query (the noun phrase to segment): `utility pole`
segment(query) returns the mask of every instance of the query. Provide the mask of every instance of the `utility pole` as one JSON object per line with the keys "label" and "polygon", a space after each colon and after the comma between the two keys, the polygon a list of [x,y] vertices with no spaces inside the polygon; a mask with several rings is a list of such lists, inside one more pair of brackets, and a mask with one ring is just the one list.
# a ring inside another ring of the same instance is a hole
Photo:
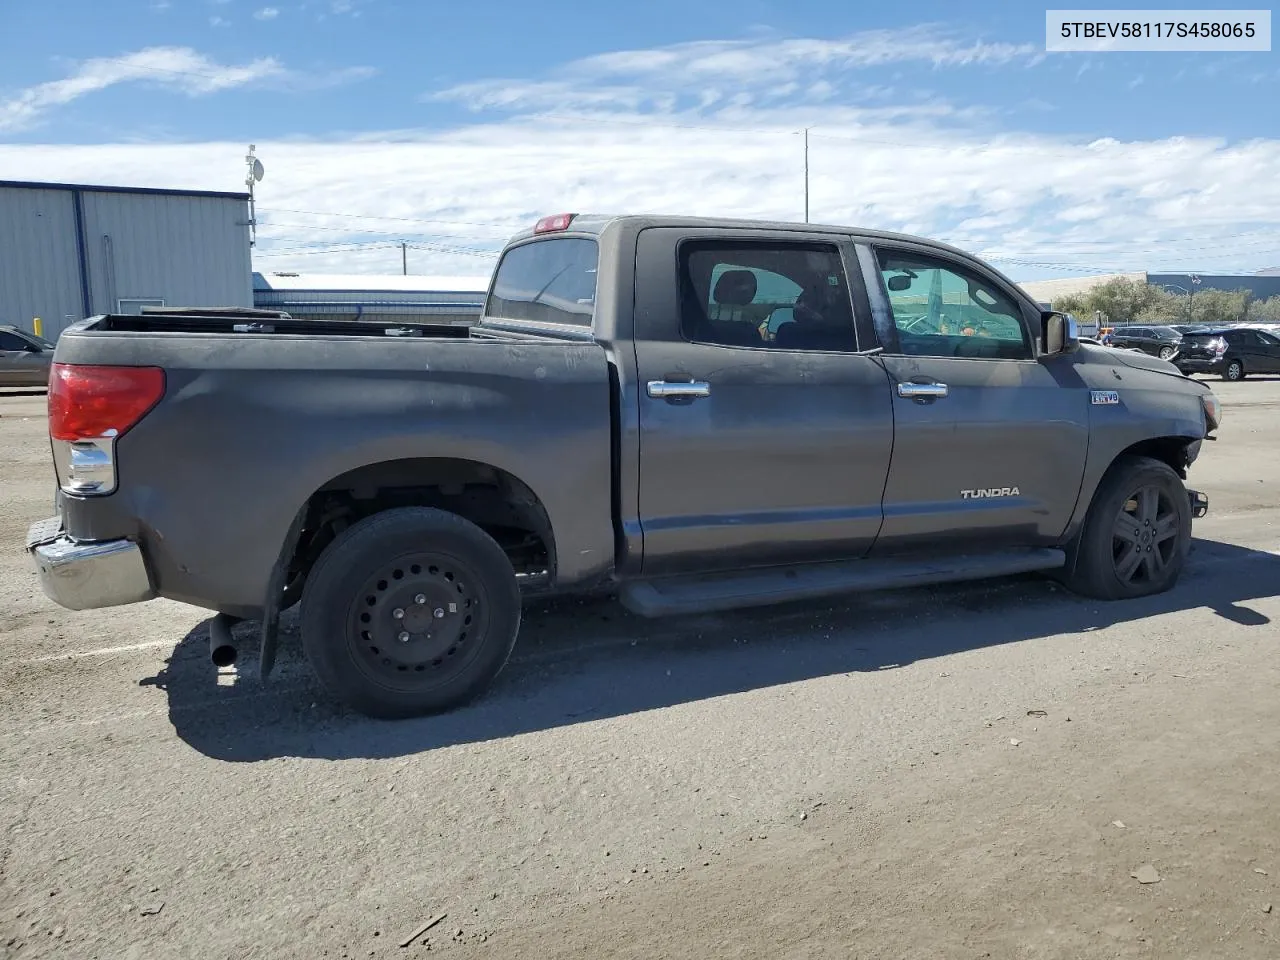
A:
{"label": "utility pole", "polygon": [[809,131],[810,127],[806,127],[803,132],[804,138],[804,222],[809,224]]}
{"label": "utility pole", "polygon": [[402,260],[402,274],[407,276],[407,243],[401,240]]}

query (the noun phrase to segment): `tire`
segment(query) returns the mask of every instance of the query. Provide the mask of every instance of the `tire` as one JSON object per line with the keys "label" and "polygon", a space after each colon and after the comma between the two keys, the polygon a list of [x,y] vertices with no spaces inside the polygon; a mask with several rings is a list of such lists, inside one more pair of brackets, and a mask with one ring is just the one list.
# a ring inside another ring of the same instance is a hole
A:
{"label": "tire", "polygon": [[1125,457],[1113,465],[1098,488],[1081,531],[1070,553],[1072,561],[1064,580],[1069,589],[1086,596],[1106,600],[1128,599],[1166,592],[1177,582],[1190,550],[1192,517],[1188,494],[1179,476],[1165,462],[1143,457]]}
{"label": "tire", "polygon": [[392,719],[438,713],[461,705],[485,691],[507,662],[516,641],[521,617],[521,595],[511,563],[499,545],[479,527],[454,514],[435,509],[414,507],[386,510],[350,526],[324,550],[307,579],[303,593],[300,621],[304,654],[322,685],[336,698],[367,716]]}
{"label": "tire", "polygon": [[1246,376],[1242,362],[1238,360],[1233,360],[1226,367],[1222,375],[1223,379],[1229,381],[1236,381],[1243,380]]}
{"label": "tire", "polygon": [[1160,347],[1158,354],[1159,359],[1167,361],[1174,356],[1176,352],[1174,348],[1169,346]]}

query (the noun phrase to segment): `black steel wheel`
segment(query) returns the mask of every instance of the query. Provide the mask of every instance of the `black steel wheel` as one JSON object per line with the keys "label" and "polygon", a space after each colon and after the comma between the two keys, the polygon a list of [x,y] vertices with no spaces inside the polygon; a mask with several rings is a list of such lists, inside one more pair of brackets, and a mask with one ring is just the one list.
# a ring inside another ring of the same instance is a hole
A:
{"label": "black steel wheel", "polygon": [[336,696],[367,715],[383,717],[403,717],[443,711],[467,701],[486,688],[508,659],[520,624],[520,594],[510,562],[496,542],[471,522],[447,512],[425,508],[402,508],[383,512],[353,525],[326,548],[308,578],[302,602],[303,647],[320,681]]}
{"label": "black steel wheel", "polygon": [[1075,592],[1102,599],[1120,599],[1144,596],[1166,591],[1177,582],[1191,548],[1191,512],[1189,496],[1178,474],[1167,464],[1150,458],[1127,457],[1114,464],[1099,486],[1080,532],[1071,546],[1064,580]]}

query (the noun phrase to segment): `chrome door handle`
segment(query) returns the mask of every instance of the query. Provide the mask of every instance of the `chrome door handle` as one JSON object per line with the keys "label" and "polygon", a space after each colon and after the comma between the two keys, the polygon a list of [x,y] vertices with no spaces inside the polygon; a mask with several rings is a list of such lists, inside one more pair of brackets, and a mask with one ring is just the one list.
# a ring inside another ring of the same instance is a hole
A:
{"label": "chrome door handle", "polygon": [[904,398],[920,399],[925,398],[940,398],[948,396],[948,385],[941,383],[926,383],[900,382],[897,387],[898,395]]}
{"label": "chrome door handle", "polygon": [[710,384],[705,382],[675,382],[654,380],[647,383],[647,393],[652,398],[670,399],[675,398],[695,398],[708,397],[710,393]]}

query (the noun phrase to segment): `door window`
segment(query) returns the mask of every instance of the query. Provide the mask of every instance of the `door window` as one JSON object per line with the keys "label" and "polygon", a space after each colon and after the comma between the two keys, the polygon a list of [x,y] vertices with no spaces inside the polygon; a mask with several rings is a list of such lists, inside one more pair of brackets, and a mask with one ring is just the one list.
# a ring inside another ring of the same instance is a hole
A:
{"label": "door window", "polygon": [[681,331],[689,341],[731,346],[799,350],[852,351],[857,349],[851,300],[839,249],[834,244],[731,241],[691,241],[680,246]]}
{"label": "door window", "polygon": [[880,266],[903,354],[924,356],[999,359],[1031,359],[1032,351],[1018,305],[1003,292],[959,265],[935,258],[899,251],[879,250]]}
{"label": "door window", "polygon": [[0,351],[26,351],[29,345],[28,342],[14,334],[8,332],[0,331]]}

